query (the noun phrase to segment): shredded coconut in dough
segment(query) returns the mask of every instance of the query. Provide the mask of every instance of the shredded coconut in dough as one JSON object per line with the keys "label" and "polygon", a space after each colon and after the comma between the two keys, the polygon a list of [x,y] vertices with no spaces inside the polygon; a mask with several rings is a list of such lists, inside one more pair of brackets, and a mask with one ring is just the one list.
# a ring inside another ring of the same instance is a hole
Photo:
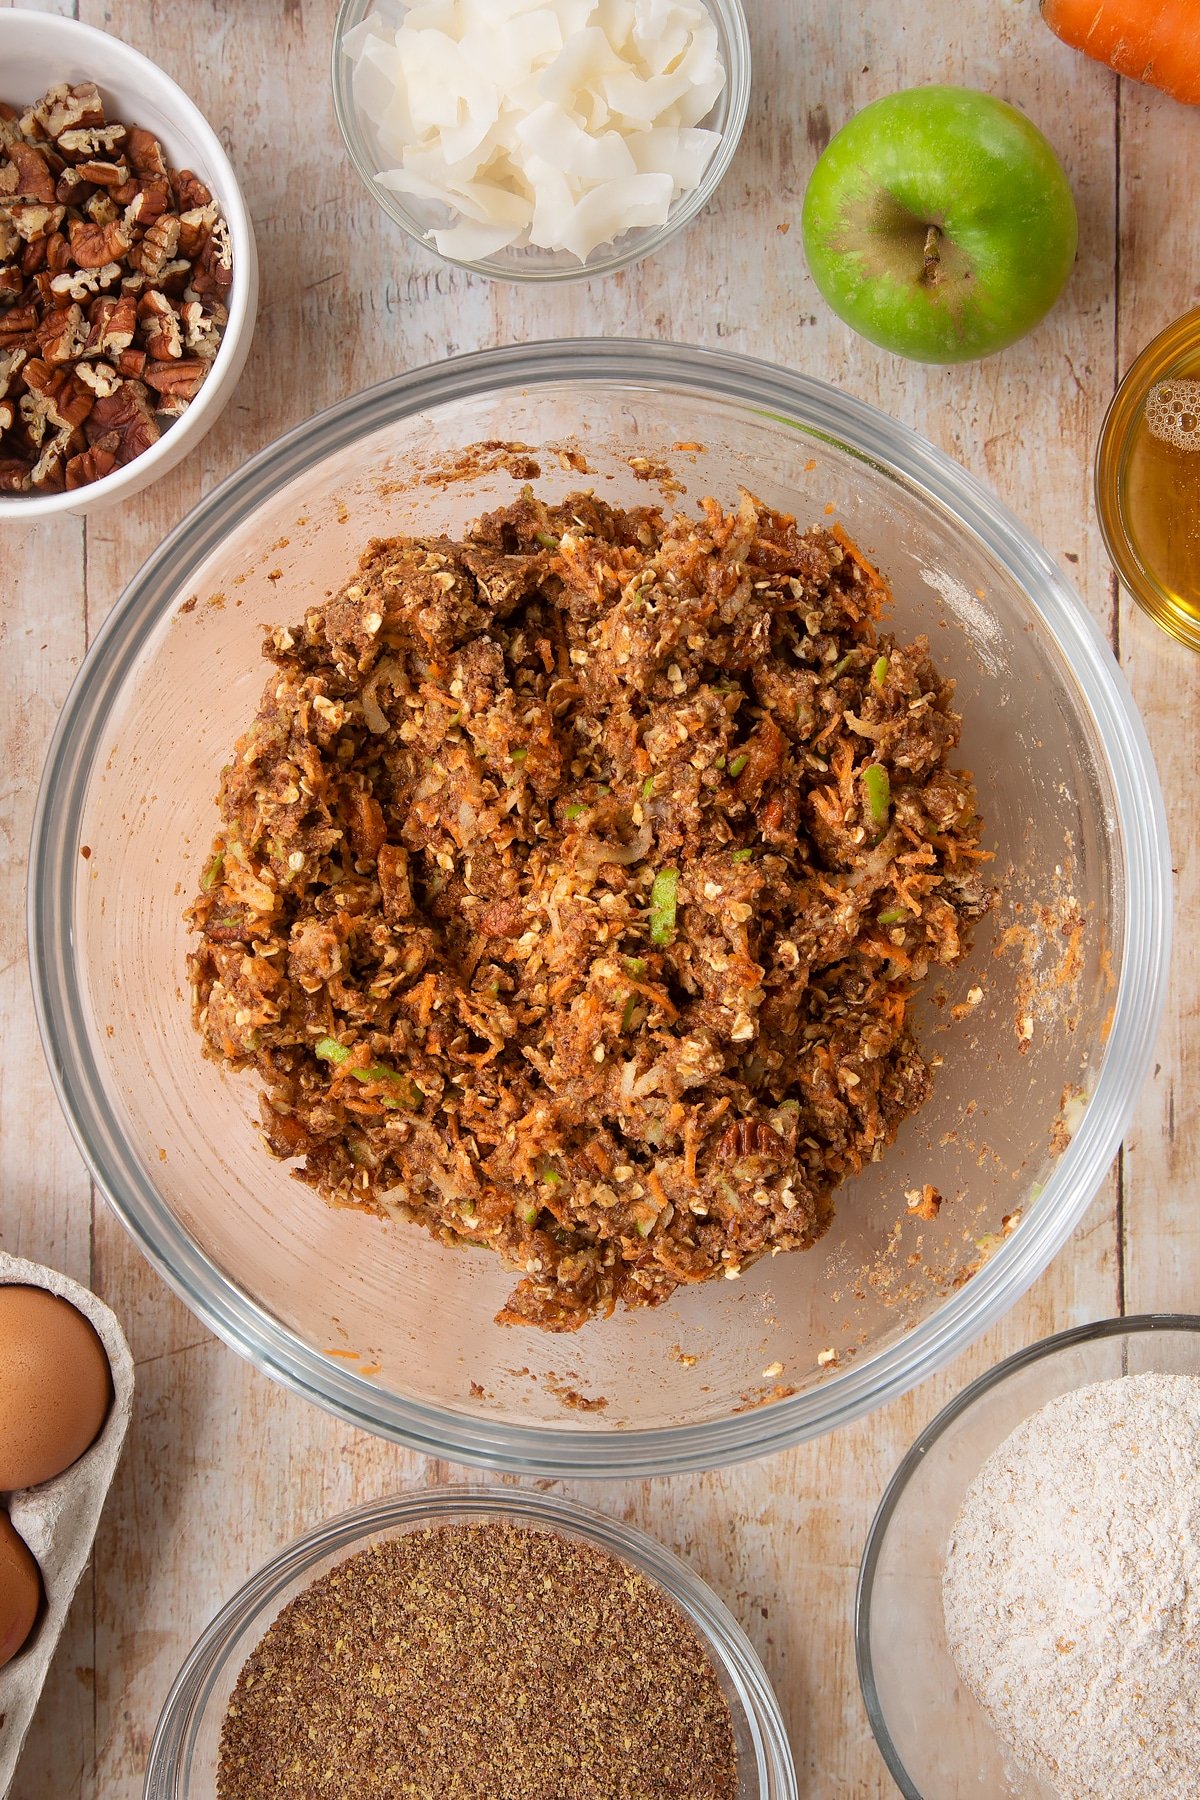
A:
{"label": "shredded coconut in dough", "polygon": [[1200,1776],[1200,1378],[1148,1373],[1101,1382],[1057,1398],[1021,1425],[988,1460],[968,1491],[948,1543],[943,1592],[948,1641],[956,1665],[1022,1766],[1048,1782],[1061,1800],[1196,1800]]}

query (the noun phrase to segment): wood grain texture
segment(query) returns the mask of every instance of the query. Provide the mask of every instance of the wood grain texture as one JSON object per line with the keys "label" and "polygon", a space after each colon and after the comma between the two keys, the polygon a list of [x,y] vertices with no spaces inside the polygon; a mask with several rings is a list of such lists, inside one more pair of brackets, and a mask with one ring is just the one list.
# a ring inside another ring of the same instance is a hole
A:
{"label": "wood grain texture", "polygon": [[[4,699],[0,964],[1,1243],[89,1280],[124,1320],[139,1368],[130,1446],[14,1789],[14,1800],[137,1800],[153,1723],[181,1658],[218,1603],[287,1538],[350,1503],[462,1475],[349,1429],[281,1391],[215,1342],[152,1274],[90,1189],[58,1114],[37,1045],[24,965],[23,868],[37,769],[84,642],[152,546],[223,473],[314,410],[398,370],[493,343],[597,332],[682,339],[746,352],[836,380],[922,430],[1002,494],[1060,561],[1098,621],[1118,638],[1164,772],[1180,871],[1181,941],[1156,1074],[1145,1090],[1125,1153],[1068,1249],[997,1329],[921,1390],[837,1435],[767,1461],[711,1475],[570,1488],[582,1499],[645,1526],[688,1557],[742,1619],[781,1694],[805,1800],[866,1800],[894,1792],[871,1741],[857,1692],[850,1627],[858,1557],[879,1492],[910,1438],[963,1383],[1009,1351],[1054,1329],[1130,1306],[1191,1306],[1200,1280],[1200,1232],[1194,1217],[1197,966],[1186,939],[1198,905],[1191,738],[1200,663],[1117,600],[1090,504],[1092,451],[1119,368],[1200,290],[1192,185],[1200,151],[1200,115],[1116,80],[1068,51],[1041,27],[1033,0],[928,0],[922,7],[750,0],[756,67],[751,123],[734,166],[708,213],[659,257],[607,280],[547,291],[495,285],[439,265],[383,222],[340,151],[327,90],[331,0],[80,0],[79,15],[143,48],[202,103],[240,173],[258,233],[264,287],[255,349],[236,400],[193,456],[120,513],[0,537]],[[852,336],[828,312],[804,270],[798,216],[807,175],[830,133],[863,103],[897,87],[932,79],[980,85],[1015,101],[1047,131],[1064,158],[1080,204],[1081,254],[1066,297],[1046,323],[999,359],[942,372],[906,365]]]}

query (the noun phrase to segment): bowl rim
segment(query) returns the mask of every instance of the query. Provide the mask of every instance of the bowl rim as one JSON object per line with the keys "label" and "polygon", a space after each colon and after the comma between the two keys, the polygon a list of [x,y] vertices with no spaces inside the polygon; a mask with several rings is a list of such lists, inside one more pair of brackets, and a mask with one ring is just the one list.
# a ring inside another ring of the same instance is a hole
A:
{"label": "bowl rim", "polygon": [[904,1800],[928,1800],[913,1783],[893,1741],[878,1694],[870,1643],[871,1613],[874,1583],[881,1550],[895,1510],[913,1475],[951,1425],[1007,1379],[1038,1362],[1085,1343],[1115,1338],[1173,1331],[1200,1333],[1200,1315],[1170,1312],[1116,1316],[1061,1330],[1013,1353],[973,1380],[947,1403],[913,1441],[888,1482],[869,1529],[862,1556],[855,1593],[854,1620],[855,1659],[862,1699],[878,1749]]}
{"label": "bowl rim", "polygon": [[376,0],[341,0],[333,31],[330,71],[335,116],[343,145],[365,188],[386,216],[424,251],[446,265],[491,279],[531,284],[563,283],[591,279],[627,267],[660,249],[696,217],[711,200],[735,157],[747,118],[752,82],[752,57],[749,27],[743,0],[701,0],[728,42],[725,95],[727,106],[718,143],[697,187],[675,200],[664,223],[655,227],[635,227],[620,235],[609,252],[574,267],[509,266],[506,250],[482,259],[457,258],[440,251],[417,224],[397,193],[382,187],[375,178],[373,162],[362,142],[342,43],[346,33],[369,17]]}
{"label": "bowl rim", "polygon": [[[1146,736],[1126,683],[1098,627],[1048,554],[989,490],[908,427],[822,381],[733,353],[629,339],[584,338],[487,350],[406,372],[320,412],[255,455],[200,502],[151,555],[110,612],[76,676],[49,747],[34,816],[28,889],[28,929],[35,1010],[52,1079],[75,1141],[106,1199],[152,1264],[204,1323],[260,1369],[354,1425],[434,1456],[537,1476],[628,1476],[702,1470],[780,1450],[861,1415],[908,1390],[984,1332],[1042,1272],[1085,1213],[1121,1140],[1149,1064],[1165,996],[1170,940],[1170,853],[1162,792]],[[82,795],[88,772],[103,751],[106,711],[170,601],[172,569],[201,559],[284,481],[391,421],[497,389],[598,384],[720,399],[843,446],[973,534],[1022,587],[1075,674],[1102,745],[1115,798],[1114,832],[1123,850],[1127,896],[1120,977],[1097,1085],[1076,1132],[1027,1218],[974,1276],[915,1327],[798,1395],[717,1419],[643,1430],[520,1425],[388,1393],[305,1345],[223,1276],[168,1212],[99,1098],[83,1012],[69,968]]]}
{"label": "bowl rim", "polygon": [[195,400],[140,457],[85,487],[60,493],[0,495],[0,529],[7,521],[36,522],[58,514],[80,513],[115,502],[149,484],[150,473],[170,451],[172,468],[205,435],[226,400],[227,379],[235,382],[244,361],[257,304],[257,251],[249,210],[231,162],[212,125],[195,101],[163,68],[118,35],[70,16],[15,7],[0,9],[0,40],[33,29],[68,46],[97,41],[116,46],[117,55],[128,61],[129,78],[165,95],[180,113],[185,130],[202,152],[232,238],[234,277],[227,321],[211,370]]}
{"label": "bowl rim", "polygon": [[147,1760],[143,1800],[178,1800],[177,1775],[190,1776],[186,1766],[198,1724],[236,1633],[262,1619],[292,1581],[332,1555],[351,1556],[372,1535],[462,1519],[506,1518],[524,1526],[581,1537],[634,1568],[675,1601],[733,1687],[749,1725],[756,1766],[758,1800],[798,1800],[795,1768],[779,1703],[764,1666],[744,1628],[712,1588],[685,1559],[652,1534],[568,1497],[531,1488],[463,1483],[410,1490],[358,1505],[316,1524],[283,1546],[247,1577],[217,1611],[189,1651],[161,1708]]}

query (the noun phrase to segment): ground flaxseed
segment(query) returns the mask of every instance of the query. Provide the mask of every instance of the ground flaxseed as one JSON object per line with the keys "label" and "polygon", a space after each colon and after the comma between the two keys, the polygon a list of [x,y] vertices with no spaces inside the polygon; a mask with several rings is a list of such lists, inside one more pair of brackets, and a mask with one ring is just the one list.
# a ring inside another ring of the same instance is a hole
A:
{"label": "ground flaxseed", "polygon": [[487,1521],[410,1531],[352,1556],[308,1587],[274,1621],[240,1672],[222,1727],[217,1800],[523,1800],[734,1800],[739,1790],[732,1718],[708,1651],[677,1605],[645,1577],[594,1545],[550,1532]]}

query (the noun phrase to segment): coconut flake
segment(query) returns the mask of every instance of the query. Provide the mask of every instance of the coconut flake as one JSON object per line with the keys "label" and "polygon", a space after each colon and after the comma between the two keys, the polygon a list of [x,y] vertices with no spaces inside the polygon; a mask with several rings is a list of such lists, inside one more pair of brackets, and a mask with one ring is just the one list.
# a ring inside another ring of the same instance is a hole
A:
{"label": "coconut flake", "polygon": [[426,236],[444,253],[467,261],[481,260],[513,245],[568,252],[584,263],[597,247],[634,228],[662,225],[676,200],[698,187],[719,141],[719,133],[701,127],[725,85],[716,27],[702,0],[425,0],[389,20],[376,12],[346,37],[344,48],[354,59],[354,99],[377,133],[380,184],[446,209],[446,221],[432,224]]}

